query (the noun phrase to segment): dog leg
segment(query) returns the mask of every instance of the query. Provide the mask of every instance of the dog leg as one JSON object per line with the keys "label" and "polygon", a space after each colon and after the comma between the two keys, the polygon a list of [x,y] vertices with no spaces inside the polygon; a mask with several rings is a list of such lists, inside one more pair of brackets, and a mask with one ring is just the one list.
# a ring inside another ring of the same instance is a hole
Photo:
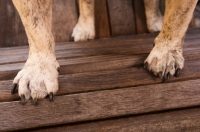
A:
{"label": "dog leg", "polygon": [[151,52],[147,58],[144,62],[146,67],[157,76],[165,80],[169,80],[170,76],[174,76],[173,75],[177,76],[184,65],[184,60],[182,52],[182,48],[184,40],[185,33],[188,27],[190,20],[191,20],[194,9],[198,0],[166,0],[166,9],[164,18],[163,23],[163,27],[161,31],[154,41],[154,47]]}
{"label": "dog leg", "polygon": [[14,93],[15,89],[18,84],[18,93],[21,98],[22,102],[23,103],[31,97],[32,97],[34,104],[36,104],[38,98],[45,98],[49,93],[50,100],[52,100],[53,94],[57,93],[58,87],[58,71],[59,65],[56,60],[55,53],[55,44],[54,39],[52,33],[52,0],[13,0],[15,6],[18,11],[24,26],[28,38],[30,49],[28,58],[22,70],[18,73],[13,82],[14,86],[12,92]]}
{"label": "dog leg", "polygon": [[146,17],[147,27],[149,31],[149,32],[153,33],[154,32],[160,31],[162,27],[162,20],[163,18],[159,9],[159,0],[144,0],[145,11]]}
{"label": "dog leg", "polygon": [[80,14],[78,22],[74,28],[73,30],[72,37],[74,37],[74,41],[85,41],[89,39],[94,39],[95,35],[95,31],[94,16],[94,0],[79,0],[79,10]]}

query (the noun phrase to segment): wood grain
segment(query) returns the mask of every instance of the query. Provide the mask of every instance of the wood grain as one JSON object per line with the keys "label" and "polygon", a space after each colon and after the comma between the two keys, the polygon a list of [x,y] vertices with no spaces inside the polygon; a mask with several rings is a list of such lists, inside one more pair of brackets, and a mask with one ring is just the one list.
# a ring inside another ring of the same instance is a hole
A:
{"label": "wood grain", "polygon": [[[76,42],[78,43],[72,42],[65,42],[57,44],[56,45],[56,50],[60,50],[69,49],[67,50],[76,49],[94,48],[105,47],[114,46],[123,45],[127,44],[138,45],[139,41],[143,43],[149,43],[149,42],[153,43],[153,41],[158,34],[159,33],[153,33],[151,34],[143,34],[127,36],[110,38],[108,39],[102,39],[93,41],[81,42]],[[23,54],[28,54],[28,46],[22,46],[18,47],[10,47],[0,48],[0,56],[12,55]],[[194,28],[196,29],[191,29],[187,31],[187,34],[185,38],[185,41],[192,41],[199,38],[200,34],[200,32],[199,28]],[[187,46],[186,44],[185,46]]]}
{"label": "wood grain", "polygon": [[146,18],[144,4],[143,0],[133,0],[133,3],[135,15],[136,20],[135,18],[136,28],[136,33],[139,34],[144,33],[148,33],[147,25],[146,22]]}
{"label": "wood grain", "polygon": [[1,48],[5,43],[5,39],[4,39],[6,36],[6,14],[5,16],[6,12],[6,6],[5,6],[7,2],[8,1],[2,0],[0,0],[0,26],[1,24],[0,33],[0,40],[1,40],[0,44]]}
{"label": "wood grain", "polygon": [[200,90],[200,50],[199,46],[200,36],[200,30],[199,29],[189,30],[185,40],[184,52],[184,56],[186,60],[184,68],[179,77],[171,77],[170,81],[162,84],[160,79],[155,77],[143,68],[143,62],[152,48],[152,42],[157,34],[153,34],[133,36],[119,37],[94,41],[75,43],[70,42],[57,44],[56,49],[56,53],[58,60],[61,65],[61,74],[59,77],[59,90],[54,101],[50,103],[47,99],[40,99],[37,106],[33,106],[29,100],[24,106],[19,104],[19,97],[17,93],[11,96],[10,92],[12,87],[12,78],[23,66],[28,50],[27,46],[11,48],[0,48],[0,127],[0,131],[11,131],[15,130],[24,131],[38,130],[39,131],[94,131],[126,131],[139,131],[143,130],[162,131],[168,130],[172,131],[191,130],[198,130],[200,124],[199,120]]}
{"label": "wood grain", "polygon": [[133,9],[133,4],[132,0],[108,0],[107,3],[108,3],[109,15],[110,20],[111,32],[112,36],[130,35],[134,34],[136,33],[135,24],[135,17]]}
{"label": "wood grain", "polygon": [[[96,41],[83,42],[79,43],[65,43],[59,44],[56,48],[56,53],[57,59],[69,58],[70,57],[79,57],[95,55],[115,54],[128,55],[142,54],[145,53],[145,54],[149,53],[152,48],[152,46],[154,38],[145,38],[140,38],[134,39],[130,36],[128,37],[121,37],[113,39],[104,39]],[[28,47],[22,47],[22,49],[16,48],[11,49],[5,48],[0,53],[0,64],[8,64],[20,62],[25,62],[27,58],[28,54]],[[195,34],[190,36],[186,36],[186,40],[185,43],[184,48],[191,47],[198,47],[199,43],[199,34]]]}
{"label": "wood grain", "polygon": [[[105,90],[119,88],[135,86],[148,85],[150,84],[161,83],[161,80],[152,75],[146,70],[141,66],[142,67],[124,68],[126,69],[105,70],[104,68],[104,71],[100,70],[95,72],[88,72],[72,74],[62,75],[59,78],[59,88],[58,95],[71,94],[86,92],[91,91]],[[170,82],[174,82],[178,81],[189,80],[193,79],[200,78],[200,65],[199,61],[192,60],[186,62],[185,67],[181,72],[180,77],[176,78],[177,77],[171,77]],[[13,98],[13,96],[10,92],[12,87],[12,81],[3,81],[1,82],[0,83],[0,101],[2,102],[15,100],[19,100],[19,96],[15,95]],[[89,65],[87,69],[90,69]],[[103,66],[106,67],[106,65]]]}
{"label": "wood grain", "polygon": [[85,123],[73,125],[65,125],[43,129],[36,130],[30,131],[33,132],[56,132],[54,131],[65,132],[66,130],[69,132],[121,132],[125,132],[146,131],[172,131],[176,132],[189,131],[193,131],[198,132],[200,128],[200,112],[199,114],[200,109],[198,108],[191,108],[193,109],[188,109],[172,111],[143,115],[127,117],[128,118],[113,119],[101,121],[96,121],[88,123]]}
{"label": "wood grain", "polygon": [[70,41],[72,32],[73,29],[78,20],[78,8],[76,4],[76,0],[54,0],[52,1],[53,7],[52,5],[53,11],[53,21],[52,25],[53,29],[53,33],[55,41],[56,42],[65,42]]}
{"label": "wood grain", "polygon": [[47,100],[39,100],[39,105],[34,106],[29,103],[25,105],[19,105],[19,102],[0,103],[0,131],[16,130],[46,126],[54,124],[54,125],[93,120],[98,119],[103,119],[131,115],[153,112],[172,109],[189,107],[196,106],[200,104],[200,88],[200,80],[190,80],[181,82],[153,85],[137,87],[125,88],[121,89],[100,91],[69,95],[58,97],[55,98],[54,102],[50,102]]}
{"label": "wood grain", "polygon": [[0,21],[4,23],[1,25],[0,26],[0,37],[1,35],[0,42],[0,47],[5,46],[15,46],[24,45],[28,45],[28,40],[26,36],[25,30],[22,23],[17,11],[14,6],[12,2],[12,0],[8,0],[4,1],[5,0],[0,0],[1,2],[0,7],[2,11],[0,14],[1,18]]}
{"label": "wood grain", "polygon": [[94,37],[98,39],[101,38],[106,38],[110,37],[110,28],[108,15],[107,4],[106,0],[96,0],[95,3],[95,25],[96,37]]}
{"label": "wood grain", "polygon": [[[70,47],[63,47],[63,50],[58,50],[56,53],[57,59],[61,66],[61,75],[66,74],[79,73],[83,72],[96,71],[104,70],[119,69],[132,67],[140,65],[141,67],[143,64],[143,62],[150,52],[152,47],[151,43],[152,43],[153,39],[145,39],[149,42],[145,42],[141,40],[143,39],[137,40],[122,39],[124,40],[123,46],[117,41],[112,42],[109,46],[102,47],[102,45],[92,48],[87,48],[83,47],[82,49],[76,49],[64,50]],[[18,71],[22,68],[27,57],[27,54],[23,53],[25,54],[15,55],[16,56],[10,55],[2,56],[0,59],[1,60],[0,71],[0,80],[5,80],[13,79],[16,75]],[[199,57],[200,52],[199,43],[200,39],[196,38],[194,39],[187,39],[184,50],[184,56],[186,60],[200,59],[200,55]],[[132,42],[137,43],[132,45]],[[6,54],[10,53],[7,50]]]}

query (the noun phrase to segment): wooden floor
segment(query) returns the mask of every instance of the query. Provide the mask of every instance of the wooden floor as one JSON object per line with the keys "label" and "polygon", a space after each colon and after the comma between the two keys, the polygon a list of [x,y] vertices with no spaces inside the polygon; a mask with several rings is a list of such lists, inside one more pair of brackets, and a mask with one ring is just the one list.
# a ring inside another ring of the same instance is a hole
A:
{"label": "wooden floor", "polygon": [[128,36],[97,40],[88,42],[70,43],[72,42],[56,44],[56,55],[58,60],[61,65],[61,74],[59,77],[59,82],[60,88],[52,103],[47,99],[39,100],[38,105],[34,106],[29,101],[24,105],[20,105],[18,94],[12,95],[10,93],[12,86],[12,80],[17,73],[22,67],[27,58],[28,50],[27,46],[22,47],[4,48],[0,48],[0,131],[10,131],[15,130],[51,132],[59,131],[60,132],[117,132],[156,131],[181,131],[185,130],[196,131],[200,131],[200,29],[194,29],[187,32],[184,48],[185,66],[179,77],[172,77],[168,83],[161,83],[161,80],[151,75],[148,71],[143,68],[143,61],[148,55],[153,46],[153,40],[157,34],[152,34]]}

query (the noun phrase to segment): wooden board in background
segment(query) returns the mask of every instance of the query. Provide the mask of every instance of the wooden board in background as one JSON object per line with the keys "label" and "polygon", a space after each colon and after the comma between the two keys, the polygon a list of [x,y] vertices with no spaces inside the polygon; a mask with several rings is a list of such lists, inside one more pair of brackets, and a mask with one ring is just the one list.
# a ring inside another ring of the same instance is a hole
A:
{"label": "wooden board in background", "polygon": [[133,1],[131,0],[109,0],[107,1],[108,5],[109,15],[110,21],[110,25],[112,37],[113,36],[131,35],[136,34],[135,21],[135,16],[133,8]]}
{"label": "wooden board in background", "polygon": [[1,20],[0,18],[1,23],[3,23],[0,27],[0,47],[9,46],[15,46],[24,45],[28,45],[28,41],[26,35],[25,30],[22,23],[17,11],[14,6],[12,2],[12,0],[0,0],[0,7],[2,12],[0,12]]}
{"label": "wooden board in background", "polygon": [[146,23],[146,18],[144,4],[143,0],[133,0],[134,3],[133,3],[135,15],[136,31],[137,34],[148,33],[148,31]]}
{"label": "wooden board in background", "polygon": [[7,18],[6,13],[6,6],[5,6],[7,2],[6,0],[0,0],[0,38],[1,42],[0,40],[0,46],[4,46],[5,42],[6,39],[4,39],[6,36],[6,16]]}
{"label": "wooden board in background", "polygon": [[110,37],[110,28],[108,15],[107,4],[106,0],[95,0],[95,25],[96,37],[94,38],[106,38]]}
{"label": "wooden board in background", "polygon": [[53,10],[53,33],[55,40],[55,42],[65,42],[70,41],[71,37],[72,31],[78,20],[78,12],[76,0],[54,0],[52,1],[53,7],[52,6]]}

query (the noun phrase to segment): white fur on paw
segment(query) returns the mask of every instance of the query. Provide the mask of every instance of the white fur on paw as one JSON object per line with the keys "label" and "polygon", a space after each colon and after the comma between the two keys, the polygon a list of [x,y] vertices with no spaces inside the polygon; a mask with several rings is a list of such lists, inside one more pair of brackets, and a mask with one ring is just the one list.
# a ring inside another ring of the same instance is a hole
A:
{"label": "white fur on paw", "polygon": [[162,21],[163,17],[161,16],[157,17],[154,18],[154,17],[148,19],[147,21],[147,25],[149,32],[152,32],[150,33],[161,31],[162,27]]}
{"label": "white fur on paw", "polygon": [[147,58],[144,62],[144,63],[149,65],[146,67],[150,70],[149,71],[153,72],[154,75],[159,76],[160,76],[159,74],[163,75],[161,76],[163,77],[169,74],[169,75],[173,76],[175,73],[177,69],[182,69],[184,65],[184,59],[182,53],[182,48],[173,46],[169,43],[167,44],[159,44],[155,45],[151,52]]}
{"label": "white fur on paw", "polygon": [[20,97],[23,95],[24,95],[26,100],[27,100],[31,97],[34,99],[43,98],[47,96],[48,94],[52,92],[54,94],[57,92],[58,88],[58,73],[57,69],[59,68],[59,65],[56,60],[55,57],[46,56],[42,55],[31,55],[33,56],[29,57],[24,67],[23,68],[17,75],[13,81],[14,84],[18,84],[18,93]]}
{"label": "white fur on paw", "polygon": [[74,37],[74,40],[75,42],[80,41],[86,41],[90,39],[94,39],[95,37],[95,33],[94,24],[90,22],[85,22],[79,21],[76,25],[73,30],[72,37]]}

